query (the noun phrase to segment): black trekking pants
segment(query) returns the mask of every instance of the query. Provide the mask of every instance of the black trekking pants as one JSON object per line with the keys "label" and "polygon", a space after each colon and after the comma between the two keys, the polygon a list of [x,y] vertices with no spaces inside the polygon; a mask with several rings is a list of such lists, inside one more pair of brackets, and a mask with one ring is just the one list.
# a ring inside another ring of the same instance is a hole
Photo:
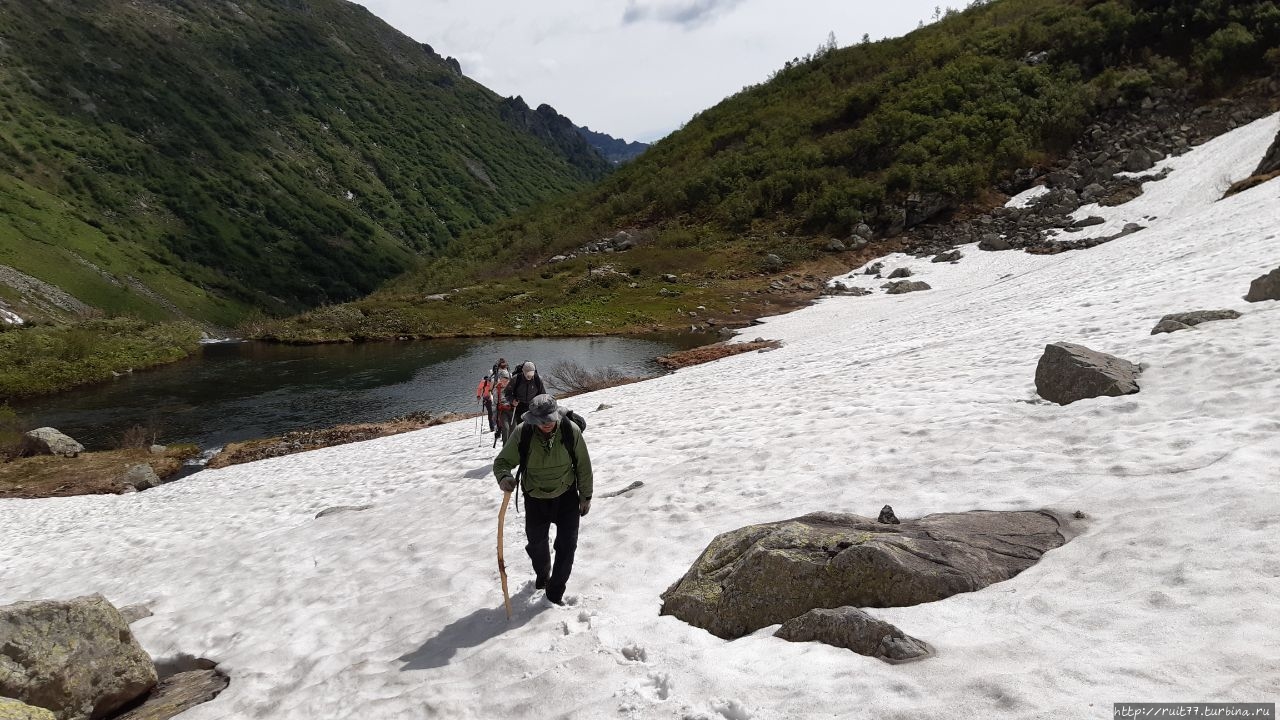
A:
{"label": "black trekking pants", "polygon": [[[577,542],[580,518],[579,511],[579,496],[576,486],[572,486],[557,498],[541,499],[525,495],[526,504],[525,527],[528,540],[526,550],[532,561],[534,571],[538,580],[546,580],[546,594],[549,599],[558,600],[562,597],[572,570]],[[548,543],[550,524],[556,524],[556,536],[554,544],[555,558],[553,568]]]}
{"label": "black trekking pants", "polygon": [[483,405],[487,418],[489,429],[491,432],[495,430],[495,414],[493,402],[490,397],[485,397],[483,400]]}

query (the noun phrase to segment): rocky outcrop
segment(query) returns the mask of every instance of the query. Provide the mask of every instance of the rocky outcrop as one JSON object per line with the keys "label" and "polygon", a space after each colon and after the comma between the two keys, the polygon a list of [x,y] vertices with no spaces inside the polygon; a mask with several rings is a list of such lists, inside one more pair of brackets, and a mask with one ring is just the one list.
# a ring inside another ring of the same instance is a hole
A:
{"label": "rocky outcrop", "polygon": [[874,617],[858,608],[846,606],[832,609],[816,609],[784,623],[774,636],[793,642],[819,642],[836,647],[845,648],[859,654],[879,659],[892,664],[904,663],[929,657],[934,654],[932,647],[920,640],[906,635],[895,626]]}
{"label": "rocky outcrop", "polygon": [[933,515],[893,525],[854,515],[820,512],[789,520],[745,527],[716,536],[685,575],[663,593],[661,614],[671,615],[728,640],[776,623],[782,623],[817,608],[909,606],[964,593],[1010,578],[1037,562],[1044,552],[1064,544],[1056,518],[1041,512],[976,512]]}
{"label": "rocky outcrop", "polygon": [[1163,316],[1151,332],[1152,335],[1177,331],[1191,328],[1202,323],[1221,320],[1236,319],[1240,317],[1240,313],[1232,310],[1206,310],[1183,313],[1176,313]]}
{"label": "rocky outcrop", "polygon": [[85,448],[79,443],[52,427],[42,427],[25,433],[23,437],[21,454],[26,456],[39,455],[58,455],[66,457],[77,457]]}
{"label": "rocky outcrop", "polygon": [[1254,176],[1265,175],[1269,175],[1275,173],[1280,172],[1280,134],[1278,134],[1270,146],[1266,154],[1254,172]]}
{"label": "rocky outcrop", "polygon": [[930,290],[931,286],[927,282],[919,281],[900,280],[886,284],[886,293],[890,295],[902,294],[926,290]]}
{"label": "rocky outcrop", "polygon": [[895,279],[904,278],[912,276],[912,271],[906,267],[899,267],[894,270],[888,275],[888,279]]}
{"label": "rocky outcrop", "polygon": [[1259,302],[1269,300],[1280,300],[1280,266],[1270,272],[1252,281],[1248,292],[1244,299],[1250,302]]}
{"label": "rocky outcrop", "polygon": [[[976,216],[957,212],[958,220],[909,229],[902,240],[906,251],[918,257],[932,256],[962,244],[979,243],[979,249],[991,251],[1018,249],[1047,254],[1086,249],[1124,237],[1127,233],[1075,240],[1060,236],[1049,239],[1050,232],[1081,230],[1097,220],[1076,221],[1071,214],[1090,202],[1109,207],[1123,204],[1142,194],[1142,184],[1163,177],[1163,173],[1152,173],[1154,163],[1167,156],[1183,154],[1195,146],[1270,113],[1270,91],[1254,89],[1237,98],[1195,108],[1189,95],[1153,89],[1149,97],[1116,107],[1085,129],[1069,153],[1049,167],[1028,168],[1014,173],[998,189],[1012,196],[1039,184],[1049,190],[1025,207],[997,207]],[[1118,175],[1126,170],[1149,173],[1138,177]]]}
{"label": "rocky outcrop", "polygon": [[1139,392],[1137,378],[1141,371],[1137,365],[1117,357],[1088,349],[1084,346],[1068,343],[1054,343],[1047,346],[1038,364],[1035,376],[1037,393],[1043,398],[1062,405],[1066,405],[1079,400],[1103,396],[1119,396]]}
{"label": "rocky outcrop", "polygon": [[144,695],[157,683],[157,675],[151,659],[135,640],[124,617],[99,594],[66,601],[22,602],[0,608],[0,695],[51,710],[58,720],[77,720],[106,717]]}

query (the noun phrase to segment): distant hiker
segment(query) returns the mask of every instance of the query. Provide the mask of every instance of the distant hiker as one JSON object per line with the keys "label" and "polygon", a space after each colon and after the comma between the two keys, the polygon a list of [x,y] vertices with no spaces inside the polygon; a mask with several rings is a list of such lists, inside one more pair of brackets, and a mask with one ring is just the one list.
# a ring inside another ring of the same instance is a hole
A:
{"label": "distant hiker", "polygon": [[507,361],[503,358],[499,358],[497,362],[492,366],[491,375],[494,380],[496,380],[500,370],[507,370],[509,375],[510,372],[508,368]]}
{"label": "distant hiker", "polygon": [[507,395],[506,391],[511,381],[510,372],[503,366],[497,372],[492,382],[491,399],[494,408],[495,422],[495,447],[498,442],[505,443],[510,434],[512,426],[516,425],[514,404]]}
{"label": "distant hiker", "polygon": [[525,362],[517,367],[512,376],[511,384],[507,386],[506,393],[508,397],[515,405],[515,418],[519,418],[529,409],[529,405],[533,398],[540,395],[546,394],[545,386],[533,362]]}
{"label": "distant hiker", "polygon": [[[575,556],[580,518],[589,513],[593,488],[593,477],[590,457],[581,432],[551,395],[541,394],[531,400],[530,409],[494,461],[493,471],[503,492],[521,491],[526,501],[525,526],[528,543],[526,547],[535,575],[535,589],[545,589],[547,601],[561,605]],[[550,524],[556,524],[554,567],[548,544]]]}
{"label": "distant hiker", "polygon": [[493,432],[495,429],[494,407],[492,395],[493,385],[493,376],[490,374],[485,374],[476,389],[476,395],[477,401],[481,403],[484,409],[488,422],[489,432]]}

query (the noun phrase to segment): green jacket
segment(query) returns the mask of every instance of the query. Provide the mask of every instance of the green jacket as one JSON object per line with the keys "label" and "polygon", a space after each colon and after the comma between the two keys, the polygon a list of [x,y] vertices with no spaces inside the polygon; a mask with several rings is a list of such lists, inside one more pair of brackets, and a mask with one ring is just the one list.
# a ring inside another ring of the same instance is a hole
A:
{"label": "green jacket", "polygon": [[[545,499],[558,497],[571,487],[575,481],[571,459],[567,449],[562,445],[560,428],[555,429],[550,436],[544,436],[539,429],[533,427],[525,478],[521,481],[523,491],[531,497]],[[590,456],[580,430],[572,421],[561,420],[569,425],[574,439],[577,462],[577,486],[581,498],[586,499],[593,497],[593,477]],[[500,479],[507,475],[515,476],[519,463],[519,439],[524,427],[523,423],[516,426],[493,463],[493,470],[496,478]]]}

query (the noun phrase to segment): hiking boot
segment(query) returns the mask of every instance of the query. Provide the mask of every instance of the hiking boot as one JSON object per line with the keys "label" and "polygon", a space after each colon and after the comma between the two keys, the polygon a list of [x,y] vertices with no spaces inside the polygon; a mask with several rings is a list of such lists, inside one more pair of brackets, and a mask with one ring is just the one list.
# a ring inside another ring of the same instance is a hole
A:
{"label": "hiking boot", "polygon": [[536,590],[542,590],[546,588],[547,584],[547,578],[536,578],[534,586]]}
{"label": "hiking boot", "polygon": [[559,606],[563,606],[565,605],[562,594],[554,596],[549,592],[548,592],[545,597],[550,602],[555,605]]}

